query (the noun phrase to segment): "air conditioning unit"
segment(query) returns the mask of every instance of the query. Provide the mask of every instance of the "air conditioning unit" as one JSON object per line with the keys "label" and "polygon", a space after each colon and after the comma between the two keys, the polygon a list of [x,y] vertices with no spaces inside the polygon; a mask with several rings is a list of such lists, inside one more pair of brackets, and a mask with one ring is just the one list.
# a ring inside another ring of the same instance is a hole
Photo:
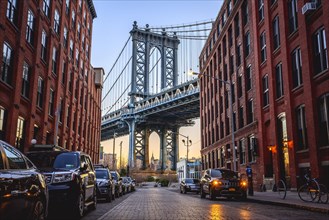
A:
{"label": "air conditioning unit", "polygon": [[302,8],[302,13],[303,15],[311,11],[311,10],[315,10],[317,7],[317,3],[315,2],[308,2],[310,3],[306,3]]}
{"label": "air conditioning unit", "polygon": [[97,88],[102,88],[103,84],[103,78],[104,72],[103,68],[94,68],[95,76],[95,84]]}

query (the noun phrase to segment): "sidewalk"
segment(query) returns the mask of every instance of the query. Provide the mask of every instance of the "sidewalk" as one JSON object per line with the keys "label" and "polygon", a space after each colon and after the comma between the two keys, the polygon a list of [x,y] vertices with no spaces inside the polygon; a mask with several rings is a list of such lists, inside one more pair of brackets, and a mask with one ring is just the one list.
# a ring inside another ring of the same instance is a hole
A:
{"label": "sidewalk", "polygon": [[305,202],[301,200],[296,192],[287,191],[287,194],[285,199],[284,200],[280,198],[277,192],[267,191],[265,192],[254,192],[254,196],[248,196],[249,201],[265,203],[269,204],[282,206],[295,208],[307,210],[329,214],[329,203],[325,204],[313,202]]}

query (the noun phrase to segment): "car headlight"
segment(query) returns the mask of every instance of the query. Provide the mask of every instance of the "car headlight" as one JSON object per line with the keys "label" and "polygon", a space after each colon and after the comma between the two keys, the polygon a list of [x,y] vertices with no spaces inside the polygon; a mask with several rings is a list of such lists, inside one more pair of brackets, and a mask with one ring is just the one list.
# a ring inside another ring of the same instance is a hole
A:
{"label": "car headlight", "polygon": [[212,183],[213,185],[218,186],[222,184],[222,182],[217,180],[216,180],[212,181]]}
{"label": "car headlight", "polygon": [[55,175],[54,173],[53,180],[52,182],[55,183],[68,182],[74,180],[74,173],[56,173]]}
{"label": "car headlight", "polygon": [[240,184],[240,186],[245,187],[247,186],[247,182],[245,181],[241,181]]}

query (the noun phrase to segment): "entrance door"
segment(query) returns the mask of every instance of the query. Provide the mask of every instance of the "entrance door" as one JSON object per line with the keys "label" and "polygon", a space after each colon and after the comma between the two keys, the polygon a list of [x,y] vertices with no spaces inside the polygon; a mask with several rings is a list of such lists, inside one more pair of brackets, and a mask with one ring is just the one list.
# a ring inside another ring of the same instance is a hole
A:
{"label": "entrance door", "polygon": [[285,113],[283,113],[279,115],[278,120],[278,133],[277,131],[278,137],[278,146],[279,166],[280,164],[279,173],[279,178],[281,178],[285,180],[287,185],[289,186],[290,184],[289,160],[288,141],[287,130]]}

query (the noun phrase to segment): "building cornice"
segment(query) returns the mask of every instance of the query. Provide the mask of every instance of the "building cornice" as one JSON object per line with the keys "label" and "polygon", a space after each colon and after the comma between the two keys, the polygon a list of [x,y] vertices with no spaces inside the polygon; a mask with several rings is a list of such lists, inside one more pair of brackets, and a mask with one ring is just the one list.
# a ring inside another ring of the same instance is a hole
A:
{"label": "building cornice", "polygon": [[87,0],[88,6],[89,9],[93,19],[97,17],[97,15],[93,2],[93,0]]}

